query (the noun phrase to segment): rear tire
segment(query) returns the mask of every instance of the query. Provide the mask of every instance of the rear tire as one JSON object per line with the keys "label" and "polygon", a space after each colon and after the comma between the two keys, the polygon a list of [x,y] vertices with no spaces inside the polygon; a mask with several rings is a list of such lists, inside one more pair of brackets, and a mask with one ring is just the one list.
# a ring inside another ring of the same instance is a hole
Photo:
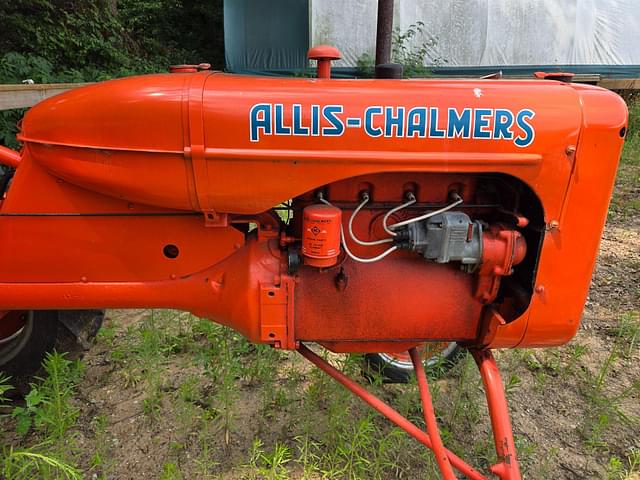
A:
{"label": "rear tire", "polygon": [[104,311],[24,311],[26,317],[24,327],[0,344],[0,372],[11,377],[10,383],[15,387],[14,394],[26,394],[29,389],[29,384],[33,378],[41,369],[42,362],[46,354],[55,349],[62,352],[75,352],[87,349],[90,343],[95,337],[102,323]]}
{"label": "rear tire", "polygon": [[0,371],[11,378],[11,382],[18,391],[22,391],[32,376],[40,369],[42,361],[46,353],[54,348],[58,333],[58,311],[26,311],[25,325],[11,340],[0,345]]}
{"label": "rear tire", "polygon": [[[365,375],[370,378],[376,375],[381,375],[383,383],[407,383],[415,376],[412,361],[407,358],[397,358],[400,356],[384,353],[365,354]],[[430,356],[423,361],[425,372],[432,377],[440,378],[456,365],[461,358],[466,354],[466,350],[455,342],[451,342],[439,352]]]}

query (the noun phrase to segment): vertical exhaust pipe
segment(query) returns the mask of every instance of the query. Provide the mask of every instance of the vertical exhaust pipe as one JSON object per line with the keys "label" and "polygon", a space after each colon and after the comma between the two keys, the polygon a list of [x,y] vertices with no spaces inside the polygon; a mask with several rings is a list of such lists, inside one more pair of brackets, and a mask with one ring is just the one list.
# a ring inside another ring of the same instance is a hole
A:
{"label": "vertical exhaust pipe", "polygon": [[392,41],[394,0],[378,0],[377,25],[375,71],[375,78],[384,79],[401,79],[403,76],[403,65],[391,63],[391,59]]}

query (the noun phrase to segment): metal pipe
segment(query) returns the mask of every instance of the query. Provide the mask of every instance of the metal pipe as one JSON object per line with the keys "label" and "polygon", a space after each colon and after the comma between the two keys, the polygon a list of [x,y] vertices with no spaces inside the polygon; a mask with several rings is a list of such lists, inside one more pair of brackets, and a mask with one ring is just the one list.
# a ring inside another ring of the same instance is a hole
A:
{"label": "metal pipe", "polygon": [[495,447],[498,459],[498,463],[490,467],[490,470],[502,480],[521,480],[521,474],[517,458],[516,451],[506,398],[502,380],[497,364],[490,350],[474,350],[472,354],[478,366],[484,385],[494,438]]}
{"label": "metal pipe", "polygon": [[[433,449],[431,438],[428,434],[420,429],[387,404],[369,392],[364,388],[338,370],[309,349],[304,345],[300,343],[299,353],[323,371],[336,380],[384,416],[428,448]],[[445,449],[446,454],[449,460],[454,467],[468,478],[474,480],[489,480],[478,472],[449,450]]]}
{"label": "metal pipe", "polygon": [[18,168],[21,158],[20,153],[3,146],[0,146],[0,164],[8,166],[14,168]]}
{"label": "metal pipe", "polygon": [[444,480],[457,480],[454,473],[441,438],[436,418],[425,372],[420,354],[415,346],[408,351],[413,364],[420,394],[427,431],[432,443],[432,448]]}
{"label": "metal pipe", "polygon": [[394,0],[378,0],[377,25],[376,48],[376,55],[375,64],[377,65],[390,63],[391,59],[392,34],[393,24],[393,16]]}

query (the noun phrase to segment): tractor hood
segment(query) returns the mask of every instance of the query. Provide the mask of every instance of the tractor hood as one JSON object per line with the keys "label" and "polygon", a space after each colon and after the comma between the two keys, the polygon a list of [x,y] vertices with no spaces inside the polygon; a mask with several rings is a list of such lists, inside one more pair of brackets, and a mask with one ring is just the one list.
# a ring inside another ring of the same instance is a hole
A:
{"label": "tractor hood", "polygon": [[626,117],[624,103],[611,110],[612,93],[595,87],[580,87],[549,80],[347,80],[247,77],[208,72],[140,76],[104,82],[72,90],[39,103],[26,114],[19,137],[29,154],[52,174],[74,184],[125,200],[173,209],[250,214],[265,211],[276,204],[336,180],[371,173],[412,171],[504,173],[520,178],[540,194],[540,188],[552,188],[545,207],[559,210],[572,167],[566,148],[576,148],[586,108],[596,112],[599,104],[607,105],[606,125],[624,125]]}

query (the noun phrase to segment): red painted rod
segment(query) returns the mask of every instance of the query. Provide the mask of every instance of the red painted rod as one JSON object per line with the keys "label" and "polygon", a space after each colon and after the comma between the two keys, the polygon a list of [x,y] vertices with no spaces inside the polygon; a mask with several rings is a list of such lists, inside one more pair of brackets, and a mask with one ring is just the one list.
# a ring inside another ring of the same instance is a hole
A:
{"label": "red painted rod", "polygon": [[10,167],[17,168],[20,162],[21,158],[20,153],[0,145],[0,164],[2,164]]}
{"label": "red painted rod", "polygon": [[[428,434],[420,429],[388,405],[361,386],[336,369],[320,357],[305,346],[301,344],[298,350],[300,354],[330,376],[332,377],[384,416],[428,448],[433,449],[431,440]],[[452,452],[445,449],[446,455],[453,466],[471,480],[489,480],[470,466]]]}
{"label": "red painted rod", "polygon": [[423,409],[423,413],[428,434],[432,444],[432,448],[444,480],[457,480],[454,473],[441,438],[436,418],[425,372],[420,354],[415,346],[409,350],[410,356],[414,367],[421,399]]}
{"label": "red painted rod", "polygon": [[494,438],[495,448],[499,462],[489,469],[502,480],[521,480],[521,474],[517,458],[515,444],[502,379],[494,357],[489,349],[480,351],[471,351],[478,366],[484,385]]}

